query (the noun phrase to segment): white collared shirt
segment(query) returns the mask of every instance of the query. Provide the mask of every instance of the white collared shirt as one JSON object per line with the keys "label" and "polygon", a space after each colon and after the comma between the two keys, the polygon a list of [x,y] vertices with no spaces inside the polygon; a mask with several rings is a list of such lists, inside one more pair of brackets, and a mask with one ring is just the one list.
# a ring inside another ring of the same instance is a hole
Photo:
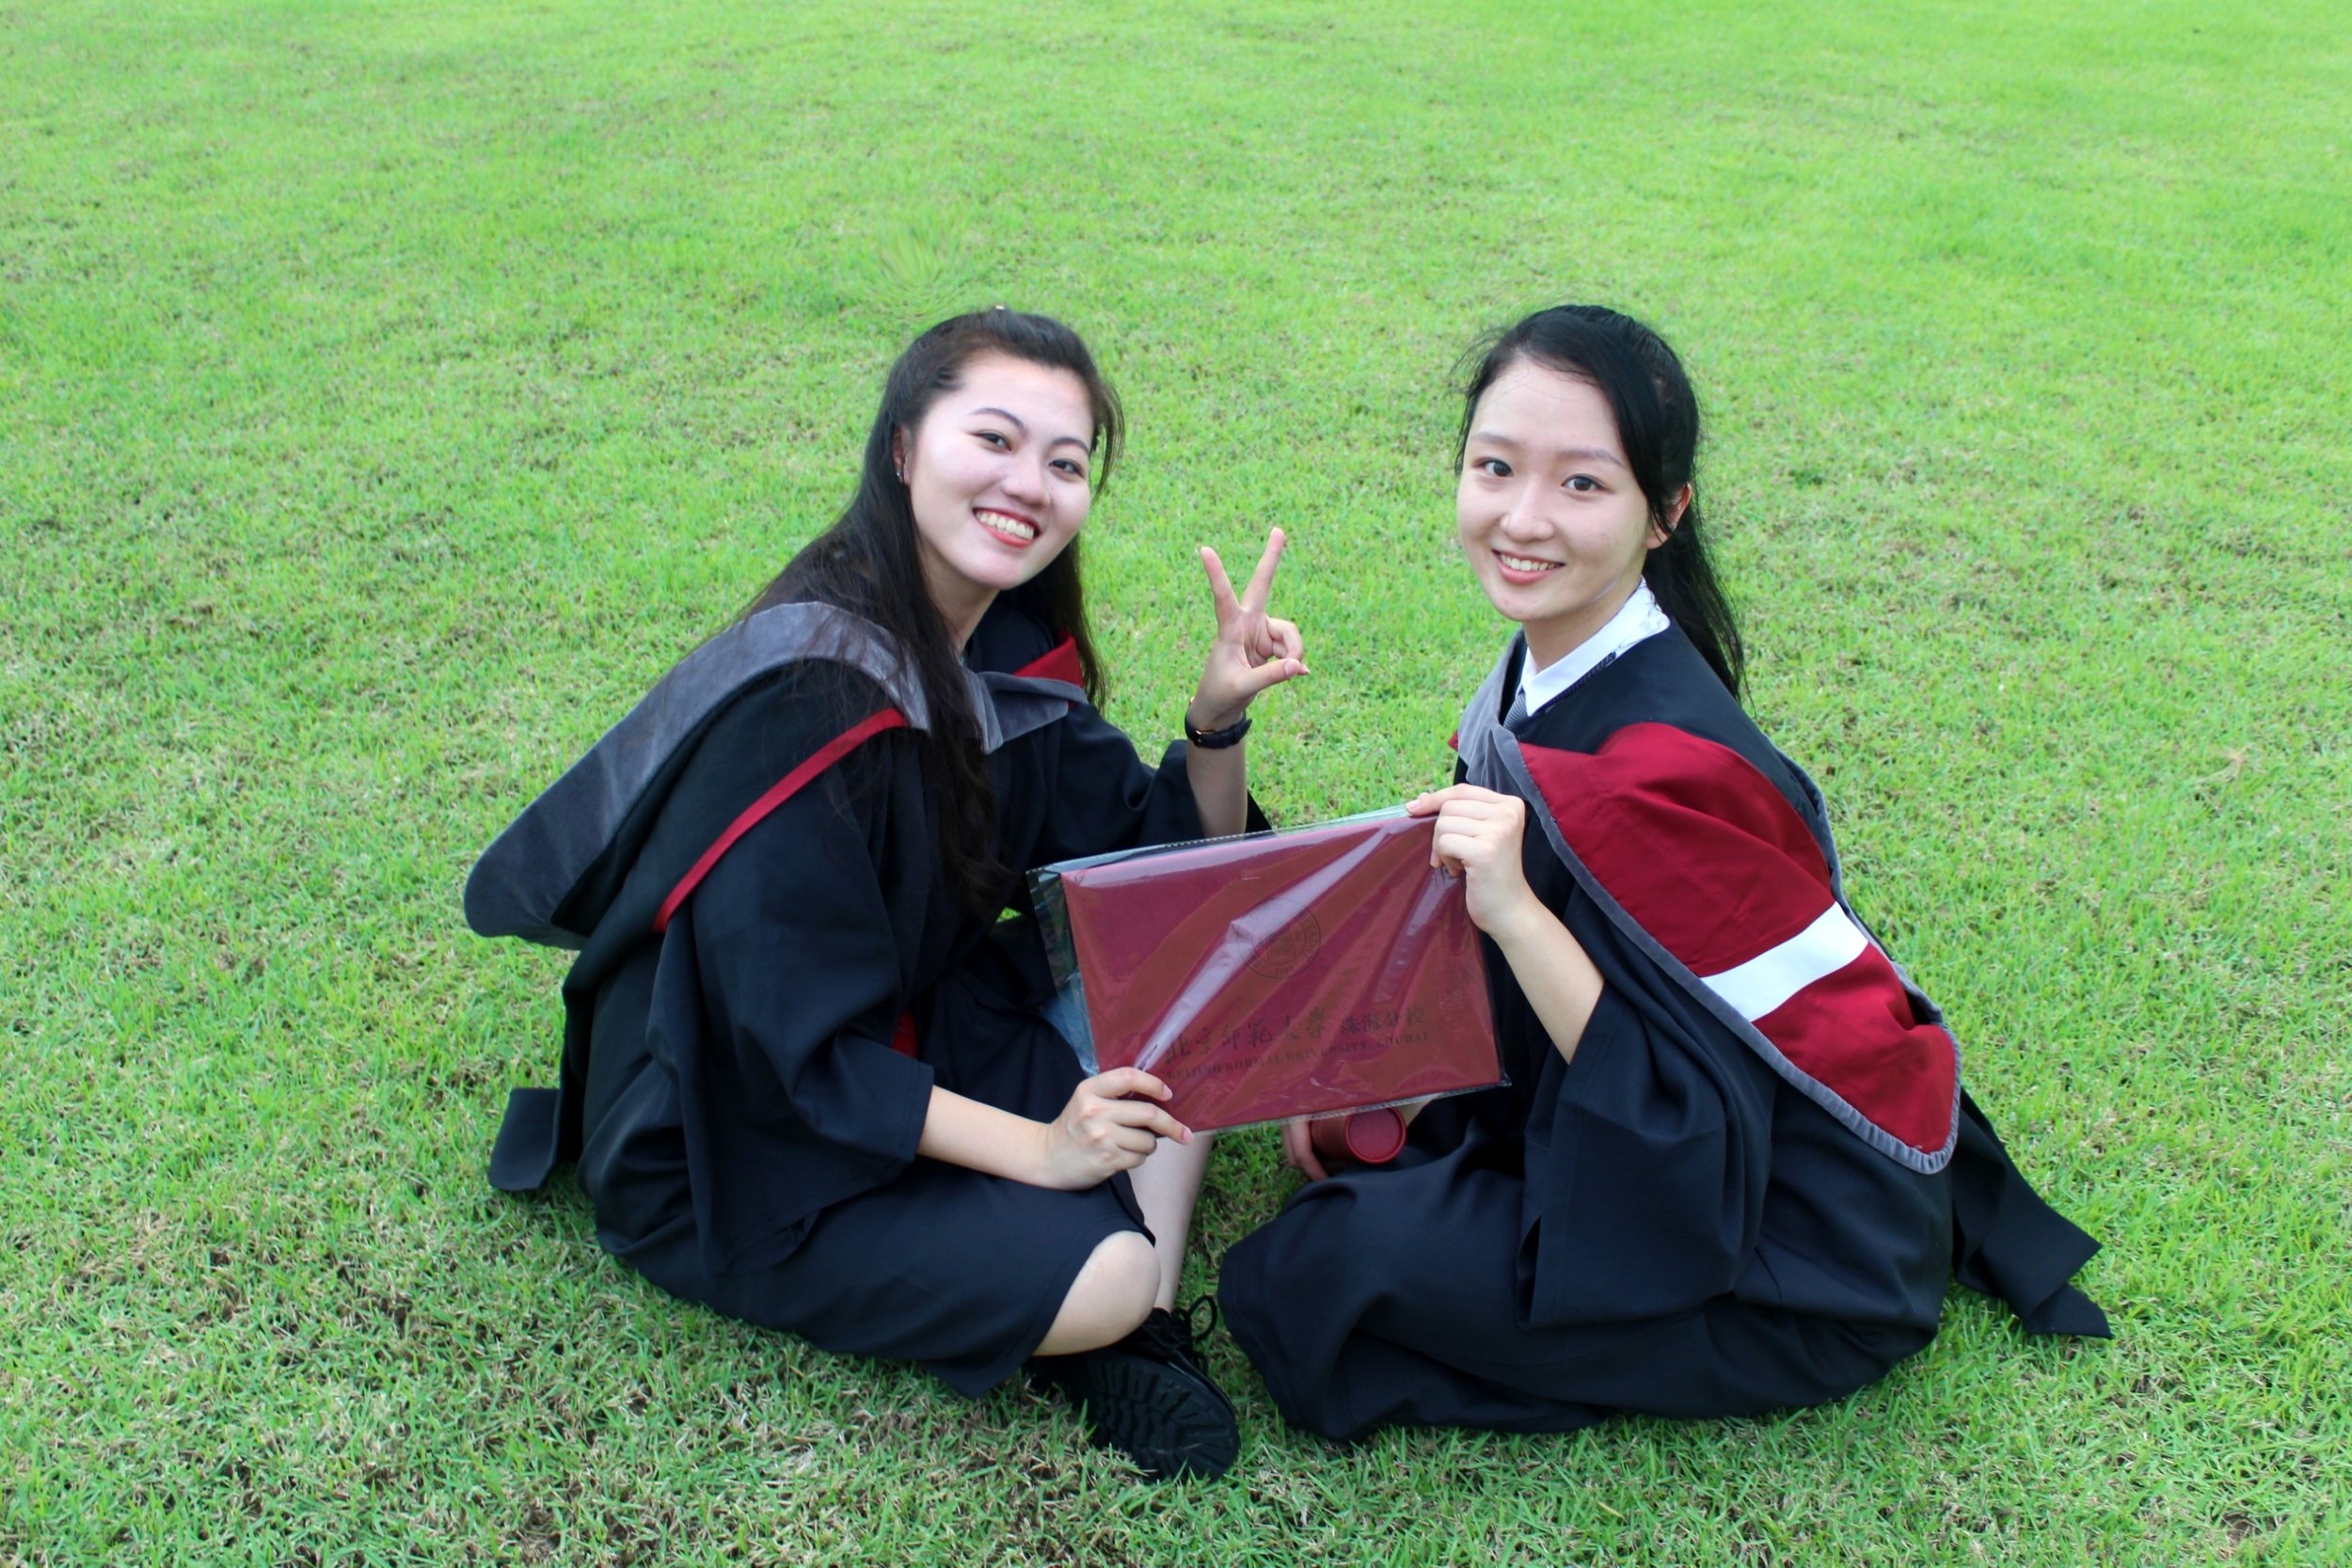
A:
{"label": "white collared shirt", "polygon": [[1659,606],[1645,581],[1638,581],[1632,593],[1607,624],[1570,652],[1540,670],[1533,668],[1531,657],[1523,659],[1517,698],[1532,715],[1602,664],[1639,642],[1669,628],[1673,623]]}

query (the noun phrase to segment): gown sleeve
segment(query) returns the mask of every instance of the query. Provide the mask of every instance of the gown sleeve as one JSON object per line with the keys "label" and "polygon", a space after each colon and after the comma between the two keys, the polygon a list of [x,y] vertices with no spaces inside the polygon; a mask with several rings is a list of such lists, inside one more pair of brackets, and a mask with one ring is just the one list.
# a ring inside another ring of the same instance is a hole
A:
{"label": "gown sleeve", "polygon": [[[919,781],[903,735],[884,735],[818,776],[737,840],[680,909],[665,935],[651,1019],[657,1053],[677,1074],[690,1178],[709,1266],[718,1273],[767,1265],[788,1252],[818,1210],[890,1180],[914,1159],[928,1111],[933,1069],[890,1046],[907,997],[908,958],[925,910],[930,837],[920,811]],[[801,719],[791,693],[779,693],[713,734],[713,743],[766,750],[764,736]]]}
{"label": "gown sleeve", "polygon": [[1687,1027],[1648,982],[1671,983],[1641,972],[1597,911],[1573,892],[1564,911],[1570,929],[1602,971],[1605,985],[1572,1062],[1564,1062],[1521,996],[1513,1009],[1541,1054],[1525,1141],[1525,1194],[1518,1269],[1531,1327],[1660,1318],[1689,1309],[1730,1291],[1756,1248],[1770,1170],[1772,1086],[1749,1063]]}
{"label": "gown sleeve", "polygon": [[[1037,864],[1138,847],[1182,843],[1206,836],[1185,768],[1186,742],[1170,743],[1156,769],[1143,763],[1131,738],[1089,705],[1075,705],[1058,726],[1058,751],[1053,794],[1055,808],[1043,824]],[[1253,797],[1248,803],[1248,830],[1263,831],[1270,825]]]}

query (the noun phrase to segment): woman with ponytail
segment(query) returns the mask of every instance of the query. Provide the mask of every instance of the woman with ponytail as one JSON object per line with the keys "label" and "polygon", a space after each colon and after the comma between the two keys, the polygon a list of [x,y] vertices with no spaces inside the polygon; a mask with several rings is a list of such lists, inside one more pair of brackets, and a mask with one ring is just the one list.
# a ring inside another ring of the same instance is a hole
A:
{"label": "woman with ponytail", "polygon": [[1239,594],[1205,548],[1217,631],[1179,741],[1155,770],[1093,706],[1101,680],[1080,579],[1078,537],[1121,435],[1118,402],[1076,334],[1052,319],[1000,309],[947,320],[918,337],[890,372],[850,504],[735,624],[693,653],[490,847],[468,884],[467,915],[476,930],[580,949],[564,990],[567,1027],[560,1087],[516,1090],[491,1162],[494,1185],[527,1192],[575,1161],[604,1246],[670,1293],[844,1353],[918,1361],[975,1396],[1024,1365],[1081,1402],[1095,1440],[1124,1449],[1152,1477],[1217,1474],[1237,1451],[1233,1411],[1195,1357],[1188,1321],[1171,1311],[1207,1145],[1162,1110],[1166,1086],[1134,1069],[1089,1077],[1042,1015],[1053,983],[1020,881],[1025,868],[1065,858],[1243,831],[1251,822],[1241,743],[1255,695],[1305,671],[1297,628],[1266,613],[1280,532]]}
{"label": "woman with ponytail", "polygon": [[1491,341],[1467,388],[1457,456],[1458,541],[1490,603],[1518,630],[1460,721],[1454,784],[1409,803],[1435,820],[1433,860],[1461,876],[1484,948],[1509,1085],[1429,1105],[1393,1164],[1327,1176],[1300,1128],[1285,1143],[1311,1184],[1225,1258],[1218,1292],[1227,1323],[1290,1421],[1343,1439],[1391,1422],[1562,1432],[1619,1413],[1719,1418],[1836,1400],[1930,1342],[1950,1277],[2002,1296],[2032,1332],[2105,1335],[2105,1317],[2069,1280],[2095,1245],[2032,1193],[1960,1084],[1957,1048],[1935,1008],[1869,935],[1847,902],[1819,792],[1741,711],[1742,641],[1709,563],[1695,481],[1698,409],[1679,360],[1654,332],[1617,311],[1572,305],[1534,313]]}

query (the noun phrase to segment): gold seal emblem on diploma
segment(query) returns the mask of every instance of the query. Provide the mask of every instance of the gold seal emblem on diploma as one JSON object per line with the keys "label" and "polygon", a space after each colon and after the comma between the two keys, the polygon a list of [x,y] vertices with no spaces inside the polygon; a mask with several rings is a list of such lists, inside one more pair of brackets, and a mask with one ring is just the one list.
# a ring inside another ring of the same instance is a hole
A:
{"label": "gold seal emblem on diploma", "polygon": [[1301,910],[1297,916],[1279,929],[1247,959],[1249,968],[1266,978],[1276,980],[1285,979],[1312,962],[1322,948],[1322,930],[1311,910]]}

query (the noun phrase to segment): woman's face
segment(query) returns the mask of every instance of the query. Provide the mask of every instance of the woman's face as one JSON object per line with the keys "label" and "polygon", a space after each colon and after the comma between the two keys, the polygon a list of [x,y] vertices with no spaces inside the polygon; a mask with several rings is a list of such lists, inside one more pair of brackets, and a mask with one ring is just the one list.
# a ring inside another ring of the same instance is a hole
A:
{"label": "woman's face", "polygon": [[[1591,382],[1521,357],[1495,378],[1476,405],[1457,488],[1457,536],[1476,576],[1497,611],[1524,627],[1532,659],[1541,668],[1571,651],[1600,628],[1634,591],[1648,550],[1665,540],[1623,453],[1611,407]],[[1670,509],[1669,527],[1687,504],[1687,488]]]}
{"label": "woman's face", "polygon": [[1090,510],[1093,414],[1087,388],[1074,373],[1004,356],[986,353],[962,365],[960,385],[940,395],[897,455],[909,493],[927,584],[959,639],[967,636],[996,594],[1026,582],[1044,569],[1074,538]]}

